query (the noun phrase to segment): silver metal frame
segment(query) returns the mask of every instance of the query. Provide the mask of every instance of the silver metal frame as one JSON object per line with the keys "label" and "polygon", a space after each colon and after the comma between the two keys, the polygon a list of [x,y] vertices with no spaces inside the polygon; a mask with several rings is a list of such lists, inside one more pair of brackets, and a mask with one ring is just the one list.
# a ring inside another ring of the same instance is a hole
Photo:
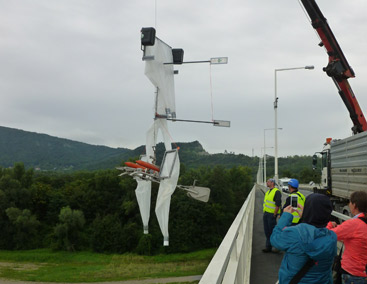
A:
{"label": "silver metal frame", "polygon": [[[170,178],[173,170],[173,167],[177,158],[178,152],[177,148],[172,150],[166,151],[162,160],[161,167],[160,166],[160,171],[159,175],[160,179]],[[162,176],[162,174],[165,168],[164,168],[166,160],[167,153],[168,154],[173,153],[171,152],[175,152],[175,153],[172,165],[170,169],[169,170],[169,175],[167,176]]]}

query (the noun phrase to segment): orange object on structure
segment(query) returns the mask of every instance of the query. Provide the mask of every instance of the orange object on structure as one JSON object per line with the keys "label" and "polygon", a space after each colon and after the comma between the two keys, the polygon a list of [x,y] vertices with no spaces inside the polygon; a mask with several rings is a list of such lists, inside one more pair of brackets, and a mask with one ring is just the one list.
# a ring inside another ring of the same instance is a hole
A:
{"label": "orange object on structure", "polygon": [[332,140],[332,138],[326,138],[326,144],[330,144]]}
{"label": "orange object on structure", "polygon": [[132,162],[125,162],[125,165],[132,168],[137,168],[144,169],[145,171],[146,167],[143,166]]}
{"label": "orange object on structure", "polygon": [[141,160],[137,160],[136,163],[143,167],[148,168],[155,171],[159,172],[160,170],[160,168],[155,165],[152,164]]}

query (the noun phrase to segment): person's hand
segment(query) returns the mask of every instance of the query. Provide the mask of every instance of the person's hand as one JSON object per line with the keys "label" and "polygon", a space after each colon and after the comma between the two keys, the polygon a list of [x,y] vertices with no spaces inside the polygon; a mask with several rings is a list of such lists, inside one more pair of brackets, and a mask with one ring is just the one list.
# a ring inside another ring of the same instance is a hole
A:
{"label": "person's hand", "polygon": [[288,207],[287,205],[287,207],[283,209],[283,212],[291,213],[291,214],[295,211],[290,204]]}
{"label": "person's hand", "polygon": [[292,214],[293,212],[297,211],[300,217],[302,217],[303,209],[304,207],[300,204],[298,203],[297,207],[298,206],[296,209],[294,208],[290,205],[285,208],[284,208],[283,212],[287,212]]}
{"label": "person's hand", "polygon": [[297,211],[300,217],[302,217],[304,207],[300,204],[298,202],[297,206],[297,209],[294,210]]}
{"label": "person's hand", "polygon": [[337,223],[333,221],[331,222],[330,222],[332,226],[332,228],[335,228],[337,225]]}

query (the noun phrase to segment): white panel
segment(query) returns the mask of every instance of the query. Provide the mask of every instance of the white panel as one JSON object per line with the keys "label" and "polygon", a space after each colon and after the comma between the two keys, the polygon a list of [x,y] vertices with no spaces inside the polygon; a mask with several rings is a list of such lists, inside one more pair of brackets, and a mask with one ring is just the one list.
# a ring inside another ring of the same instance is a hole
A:
{"label": "white panel", "polygon": [[145,56],[154,56],[154,60],[145,61],[145,74],[150,80],[154,86],[158,88],[158,92],[157,113],[161,115],[166,115],[166,110],[169,110],[170,114],[167,115],[171,118],[175,118],[176,116],[174,84],[174,66],[171,64],[165,64],[163,63],[173,62],[172,52],[172,48],[158,38],[157,37],[154,46],[145,46]]}

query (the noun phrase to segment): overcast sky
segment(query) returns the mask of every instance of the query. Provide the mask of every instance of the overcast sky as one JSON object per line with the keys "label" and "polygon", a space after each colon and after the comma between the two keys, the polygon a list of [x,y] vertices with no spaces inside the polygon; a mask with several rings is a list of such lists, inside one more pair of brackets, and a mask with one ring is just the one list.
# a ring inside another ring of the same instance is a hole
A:
{"label": "overcast sky", "polygon": [[[176,66],[180,73],[175,78],[177,119],[212,120],[212,102],[214,119],[231,121],[231,128],[214,127],[209,124],[169,122],[169,129],[174,142],[200,141],[205,149],[212,154],[226,151],[260,156],[266,132],[266,147],[274,147],[274,131],[265,129],[274,128],[274,69],[315,65],[315,70],[299,70],[278,72],[278,126],[283,128],[279,133],[279,156],[296,155],[310,155],[321,149],[326,137],[343,138],[351,135],[352,122],[332,80],[322,70],[328,60],[325,50],[318,46],[319,39],[297,0],[199,0],[136,0],[0,0],[0,125],[98,145],[133,149],[145,143],[145,134],[153,121],[154,87],[145,75],[140,46],[140,27],[156,27],[157,36],[174,48],[184,48],[186,61],[207,60],[212,57],[227,56],[230,64],[210,66],[206,64],[191,64]],[[367,0],[319,0],[318,3],[356,75],[349,81],[363,111],[367,114]],[[266,150],[274,156],[274,148]]]}

